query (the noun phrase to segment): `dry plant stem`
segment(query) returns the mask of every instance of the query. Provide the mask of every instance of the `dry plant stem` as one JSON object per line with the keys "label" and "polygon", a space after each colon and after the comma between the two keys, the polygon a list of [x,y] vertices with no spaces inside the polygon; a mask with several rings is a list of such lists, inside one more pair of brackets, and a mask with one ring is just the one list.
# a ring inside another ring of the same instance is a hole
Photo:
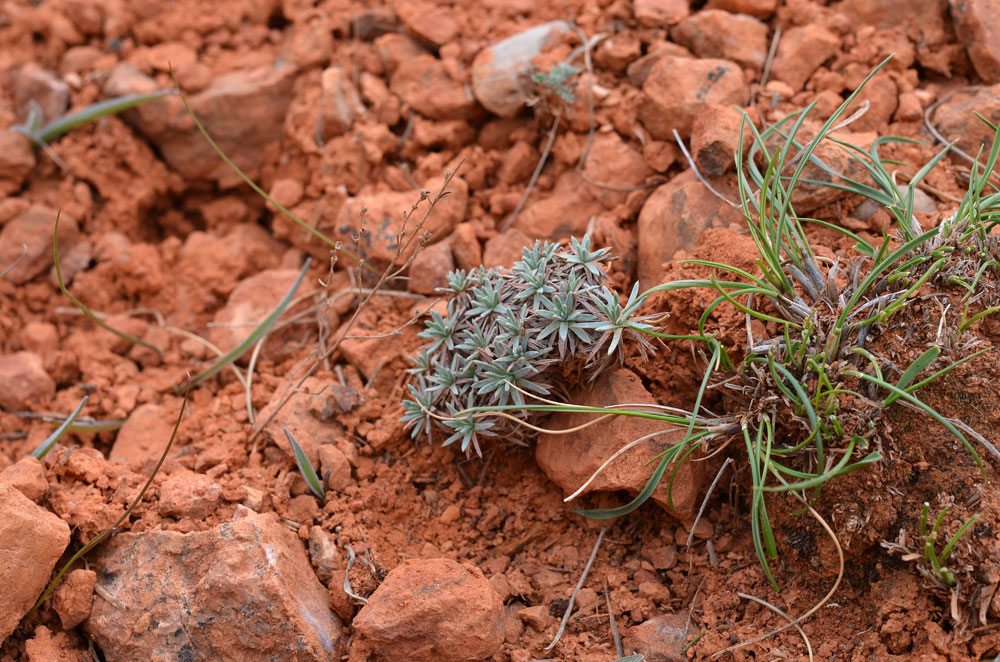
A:
{"label": "dry plant stem", "polygon": [[549,131],[547,140],[534,172],[521,199],[511,214],[505,221],[499,230],[502,232],[506,231],[512,224],[522,209],[530,195],[545,164],[555,139],[561,116],[561,111],[556,113],[552,126]]}
{"label": "dry plant stem", "polygon": [[338,349],[342,341],[346,338],[357,321],[361,312],[384,284],[401,273],[412,261],[415,251],[400,267],[393,269],[400,257],[408,252],[414,242],[419,240],[426,222],[438,202],[448,194],[447,188],[464,161],[464,157],[453,170],[446,171],[443,183],[437,194],[429,199],[429,204],[418,224],[411,230],[407,230],[406,225],[409,215],[405,219],[397,241],[398,247],[394,259],[382,274],[377,282],[367,293],[346,324],[342,326],[343,331],[338,330],[339,335],[321,355],[313,361],[292,389],[287,388],[276,406],[270,413],[268,417],[252,434],[248,441],[254,441],[313,373]]}
{"label": "dry plant stem", "polygon": [[587,563],[584,568],[580,578],[571,595],[558,630],[553,640],[548,646],[542,649],[547,651],[552,649],[556,646],[562,635],[571,614],[577,594],[581,589],[587,577],[598,552],[599,548],[607,529],[607,526],[603,526],[600,531]]}
{"label": "dry plant stem", "polygon": [[[589,125],[588,138],[581,156],[577,165],[577,170],[582,172],[590,151],[592,145],[596,127],[594,105],[594,93],[593,88],[594,82],[594,72],[590,50],[592,46],[591,43],[580,28],[576,26],[576,31],[581,41],[581,48],[583,49],[585,69],[588,74],[588,109]],[[595,42],[603,39],[603,35],[595,35]]]}
{"label": "dry plant stem", "polygon": [[[225,356],[223,351],[208,340],[191,332],[181,329],[173,327],[164,327],[167,332],[187,338],[198,342],[214,353],[219,357]],[[235,365],[230,364],[229,367],[236,377],[240,384],[247,388],[247,383],[242,373],[237,369]]]}
{"label": "dry plant stem", "polygon": [[830,600],[837,590],[844,576],[845,570],[845,559],[843,550],[835,533],[829,525],[815,509],[798,493],[790,492],[790,494],[800,501],[808,510],[811,515],[818,521],[833,541],[837,552],[839,565],[837,577],[833,585],[826,595],[809,610],[789,623],[766,634],[756,638],[728,648],[714,654],[711,659],[716,659],[722,655],[744,647],[758,643],[789,628],[800,624],[815,613]]}
{"label": "dry plant stem", "polygon": [[252,402],[252,382],[255,365],[261,349],[268,335],[264,334],[256,343],[252,352],[247,368],[247,372],[245,385],[245,391],[248,419],[251,425],[255,428],[256,424],[256,417]]}
{"label": "dry plant stem", "polygon": [[[957,154],[966,160],[971,163],[975,163],[976,159],[955,145],[954,141],[950,141],[944,136],[940,132],[934,125],[931,118],[935,111],[943,104],[959,93],[978,91],[983,87],[978,85],[964,87],[953,90],[944,95],[926,108],[924,112],[924,123],[928,130],[935,139],[943,145],[950,145],[950,151]],[[991,175],[996,177],[996,172]]]}
{"label": "dry plant stem", "polygon": [[621,638],[617,626],[611,603],[607,580],[605,580],[605,591],[604,591],[612,636],[615,645],[616,655],[620,658],[624,656],[623,648]]}
{"label": "dry plant stem", "polygon": [[692,157],[676,129],[673,132],[674,137],[686,160],[697,178],[711,193],[724,202],[739,210],[740,206],[727,198],[715,189],[712,186],[703,176],[698,169]]}
{"label": "dry plant stem", "polygon": [[356,554],[351,546],[345,544],[345,548],[347,551],[349,556],[344,575],[343,589],[348,596],[365,604],[368,604],[368,599],[354,593],[349,578],[349,572],[356,559]]}
{"label": "dry plant stem", "polygon": [[16,258],[13,263],[12,263],[1,272],[0,273],[0,278],[2,278],[20,263],[22,259],[26,256],[28,251],[28,247],[26,243],[22,243],[22,251],[21,255]]}
{"label": "dry plant stem", "polygon": [[759,84],[759,89],[763,89],[766,85],[781,37],[782,31],[780,26],[776,26],[774,35],[773,35]]}
{"label": "dry plant stem", "polygon": [[810,642],[802,627],[783,611],[777,607],[764,600],[741,592],[737,592],[738,596],[744,599],[750,600],[767,608],[779,615],[789,622],[799,633],[806,645],[808,654],[809,661],[813,662],[814,658],[813,650]]}
{"label": "dry plant stem", "polygon": [[703,500],[687,538],[686,545],[686,549],[689,550],[692,544],[695,530],[705,510],[710,498],[722,475],[726,469],[733,461],[731,457],[726,459],[710,486]]}
{"label": "dry plant stem", "polygon": [[613,454],[572,494],[564,498],[564,502],[569,502],[581,495],[588,486],[615,460],[630,449],[643,442],[660,435],[675,431],[674,427],[658,431],[644,435],[630,442]]}

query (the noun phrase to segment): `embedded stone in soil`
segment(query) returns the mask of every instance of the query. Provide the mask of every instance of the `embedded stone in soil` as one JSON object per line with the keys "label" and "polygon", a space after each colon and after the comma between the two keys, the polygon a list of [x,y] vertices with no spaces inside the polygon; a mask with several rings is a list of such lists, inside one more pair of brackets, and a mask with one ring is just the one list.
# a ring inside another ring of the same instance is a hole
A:
{"label": "embedded stone in soil", "polygon": [[60,518],[32,502],[14,487],[0,483],[0,606],[0,644],[8,637],[44,590],[54,566],[68,545],[70,538],[70,527]]}
{"label": "embedded stone in soil", "polygon": [[350,652],[350,661],[378,660],[384,662],[474,662],[486,659],[499,651],[503,638],[503,603],[479,568],[447,559],[413,559],[405,562],[391,571],[352,622],[356,637]]}
{"label": "embedded stone in soil", "polygon": [[[535,454],[536,460],[547,476],[567,493],[575,491],[609,458],[621,448],[635,439],[666,428],[662,423],[638,417],[617,416],[587,427],[571,435],[540,434]],[[590,484],[584,493],[603,491],[626,491],[636,496],[643,488],[655,467],[645,465],[649,460],[683,438],[684,431],[678,428],[643,442],[615,460]],[[569,403],[578,405],[598,407],[625,403],[639,405],[656,403],[635,374],[626,369],[617,369],[604,374],[591,385],[582,386],[570,394]],[[705,462],[685,462],[676,473],[672,488],[673,509],[669,506],[670,496],[666,479],[652,493],[652,500],[679,519],[692,518],[707,469]],[[574,427],[592,419],[592,415],[557,413],[548,420],[547,427],[556,430]]]}
{"label": "embedded stone in soil", "polygon": [[178,661],[266,662],[277,659],[293,662],[316,662],[337,659],[346,650],[341,621],[327,606],[327,593],[314,574],[301,541],[272,514],[261,515],[240,506],[233,520],[204,532],[184,534],[167,530],[119,534],[103,546],[90,561],[98,574],[98,582],[106,598],[97,599],[84,626],[110,661],[145,660],[152,662]]}

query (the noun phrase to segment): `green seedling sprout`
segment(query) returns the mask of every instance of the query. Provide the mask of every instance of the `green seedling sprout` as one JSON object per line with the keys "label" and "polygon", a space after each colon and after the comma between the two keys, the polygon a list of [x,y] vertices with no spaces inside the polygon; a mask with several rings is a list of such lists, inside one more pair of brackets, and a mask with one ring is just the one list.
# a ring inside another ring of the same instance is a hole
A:
{"label": "green seedling sprout", "polygon": [[944,508],[938,516],[930,532],[927,531],[928,520],[930,505],[926,501],[923,506],[919,527],[919,533],[924,542],[924,558],[932,569],[934,576],[950,589],[958,584],[953,572],[946,565],[951,552],[961,537],[966,534],[979,517],[978,513],[969,518],[948,541],[939,555],[936,550],[939,530],[950,507]]}
{"label": "green seedling sprout", "polygon": [[43,459],[45,456],[71,426],[78,416],[90,397],[85,395],[77,407],[42,444],[39,445],[30,455],[39,460]]}
{"label": "green seedling sprout", "polygon": [[321,481],[307,455],[293,436],[288,429],[283,427],[283,430],[290,444],[293,451],[294,457],[300,473],[313,493],[322,500],[325,500],[326,496],[325,490]]}
{"label": "green seedling sprout", "polygon": [[69,292],[64,282],[61,269],[58,246],[58,230],[61,213],[61,209],[56,216],[53,233],[53,256],[57,281],[60,290],[81,312],[98,326],[131,343],[143,346],[163,356],[165,352],[161,349],[143,340],[117,330],[108,325],[85,306],[79,299]]}
{"label": "green seedling sprout", "polygon": [[36,148],[45,146],[51,141],[77,127],[108,115],[115,114],[134,107],[176,93],[171,89],[142,94],[127,95],[98,102],[42,126],[42,109],[33,99],[29,105],[29,113],[25,123],[12,126],[10,130],[25,136]]}
{"label": "green seedling sprout", "polygon": [[295,281],[287,293],[272,311],[243,341],[213,364],[192,378],[189,383],[192,386],[196,385],[216,374],[239,358],[251,348],[270,328],[274,323],[284,312],[294,299],[297,292],[311,264],[311,258],[307,258]]}
{"label": "green seedling sprout", "polygon": [[65,575],[79,559],[114,533],[118,531],[118,527],[129,518],[134,510],[139,504],[168,456],[174,442],[188,402],[189,390],[184,392],[178,415],[167,443],[158,461],[144,485],[125,511],[112,525],[98,534],[73,555],[62,567],[30,610],[35,611],[52,593]]}
{"label": "green seedling sprout", "polygon": [[531,78],[534,83],[548,88],[562,99],[566,104],[573,104],[575,100],[574,87],[570,82],[579,72],[576,68],[565,62],[559,62],[551,67],[548,72],[535,72]]}

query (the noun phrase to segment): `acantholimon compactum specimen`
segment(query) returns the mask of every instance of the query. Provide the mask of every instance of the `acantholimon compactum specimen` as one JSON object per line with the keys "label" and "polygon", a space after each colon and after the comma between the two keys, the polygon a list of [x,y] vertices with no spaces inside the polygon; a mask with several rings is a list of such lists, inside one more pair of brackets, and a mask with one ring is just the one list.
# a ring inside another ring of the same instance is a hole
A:
{"label": "acantholimon compactum specimen", "polygon": [[411,399],[404,402],[404,419],[414,438],[424,433],[432,440],[436,430],[448,433],[444,446],[461,441],[461,448],[481,454],[483,439],[521,440],[524,427],[513,421],[532,418],[532,399],[548,397],[572,376],[585,371],[591,380],[613,364],[624,362],[623,335],[633,340],[643,355],[655,349],[642,331],[654,328],[646,321],[659,315],[635,316],[642,302],[636,284],[624,306],[610,285],[605,266],[611,259],[609,248],[593,249],[588,235],[581,240],[572,238],[568,247],[540,241],[524,249],[522,259],[509,270],[479,267],[467,273],[462,269],[449,274],[447,316],[434,311],[420,336],[429,340],[412,359]]}

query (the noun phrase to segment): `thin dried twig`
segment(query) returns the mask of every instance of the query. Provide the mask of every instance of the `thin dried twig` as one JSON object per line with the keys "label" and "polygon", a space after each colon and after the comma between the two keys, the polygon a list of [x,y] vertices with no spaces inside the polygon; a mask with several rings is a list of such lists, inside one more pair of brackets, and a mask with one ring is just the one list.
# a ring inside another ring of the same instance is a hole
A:
{"label": "thin dried twig", "polygon": [[711,496],[723,473],[728,466],[733,462],[732,458],[727,458],[718,472],[710,486],[703,500],[688,536],[686,543],[686,549],[690,549],[693,540],[695,529],[701,518]]}
{"label": "thin dried twig", "polygon": [[0,279],[7,275],[10,271],[16,267],[28,253],[28,247],[26,243],[22,243],[22,251],[21,255],[16,258],[13,263],[12,263],[1,272],[0,273]]}
{"label": "thin dried twig", "polygon": [[810,642],[806,634],[799,624],[779,608],[760,598],[755,597],[741,592],[737,592],[738,596],[744,599],[750,600],[767,608],[787,620],[799,633],[806,645],[810,662],[814,660],[813,650]]}
{"label": "thin dried twig", "polygon": [[600,531],[590,556],[584,568],[580,578],[571,595],[558,630],[553,640],[548,646],[542,649],[547,651],[552,649],[556,646],[564,631],[572,611],[577,594],[581,589],[587,577],[598,552],[599,548],[607,529],[607,526],[603,526]]}
{"label": "thin dried twig", "polygon": [[700,172],[695,163],[694,160],[676,129],[673,129],[674,138],[686,159],[689,165],[697,178],[711,193],[724,202],[735,208],[740,209],[739,205],[730,200],[715,189]]}
{"label": "thin dried twig", "polygon": [[555,139],[561,116],[561,111],[556,112],[552,126],[549,131],[547,140],[535,170],[521,199],[511,214],[505,221],[501,227],[500,231],[504,232],[510,227],[522,209],[534,187],[546,162]]}
{"label": "thin dried twig", "polygon": [[611,603],[607,580],[605,580],[605,590],[604,590],[610,625],[612,636],[615,646],[617,656],[620,658],[624,656],[622,641],[617,626]]}

